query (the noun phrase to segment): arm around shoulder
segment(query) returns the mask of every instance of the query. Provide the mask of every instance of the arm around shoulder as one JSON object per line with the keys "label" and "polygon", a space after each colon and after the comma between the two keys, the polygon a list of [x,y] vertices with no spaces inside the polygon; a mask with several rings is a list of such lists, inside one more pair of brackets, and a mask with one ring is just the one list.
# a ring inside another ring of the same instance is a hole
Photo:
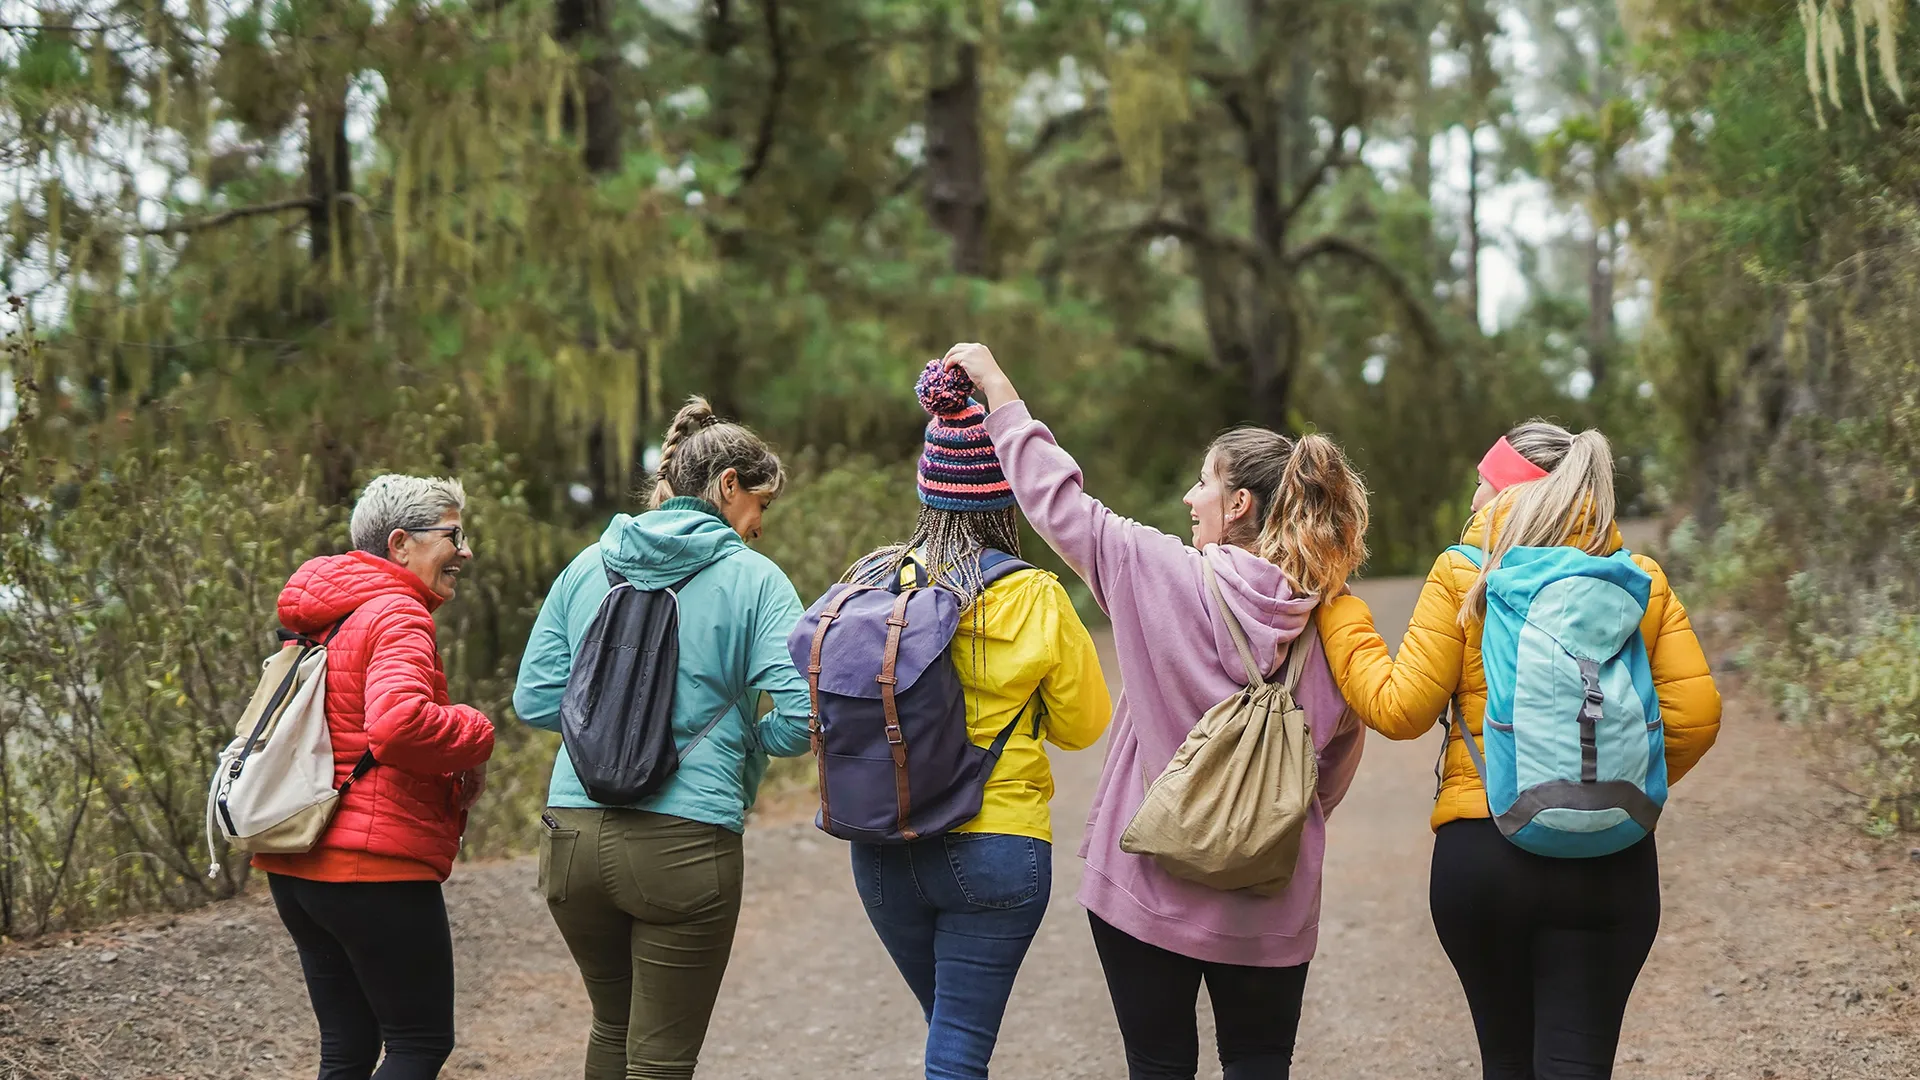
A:
{"label": "arm around shoulder", "polygon": [[759,588],[750,593],[758,598],[752,621],[753,640],[749,644],[748,688],[770,694],[774,708],[758,721],[759,744],[774,757],[796,757],[804,754],[811,748],[808,720],[811,708],[806,679],[793,664],[787,648],[787,639],[805,611],[789,578],[770,560],[758,558],[761,568]]}
{"label": "arm around shoulder", "polygon": [[1096,743],[1111,721],[1112,703],[1093,638],[1075,610],[1065,589],[1049,575],[1046,584],[1049,593],[1050,621],[1053,625],[1055,664],[1039,688],[1047,711],[1046,740],[1066,750],[1082,750]]}
{"label": "arm around shoulder", "polygon": [[1410,625],[1395,658],[1376,629],[1370,608],[1356,596],[1338,597],[1322,605],[1318,618],[1330,666],[1347,704],[1367,726],[1394,740],[1419,738],[1437,722],[1457,689],[1464,665],[1466,633],[1457,620],[1459,599],[1452,582],[1452,555],[1443,553],[1432,569],[1418,599]]}
{"label": "arm around shoulder", "polygon": [[574,658],[567,639],[567,598],[571,583],[571,567],[554,582],[537,616],[521,661],[512,699],[515,713],[529,726],[548,731],[558,731],[560,726],[559,713]]}
{"label": "arm around shoulder", "polygon": [[1317,794],[1324,815],[1329,817],[1344,798],[1356,774],[1363,754],[1366,728],[1352,708],[1343,711],[1333,735],[1318,755],[1318,777]]}

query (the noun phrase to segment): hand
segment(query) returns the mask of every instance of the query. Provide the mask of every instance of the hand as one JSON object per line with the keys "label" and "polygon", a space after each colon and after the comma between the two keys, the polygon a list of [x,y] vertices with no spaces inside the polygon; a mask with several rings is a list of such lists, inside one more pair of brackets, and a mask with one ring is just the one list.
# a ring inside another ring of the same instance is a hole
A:
{"label": "hand", "polygon": [[464,811],[469,810],[475,805],[487,786],[487,768],[483,765],[459,775],[458,782],[460,789],[460,808]]}
{"label": "hand", "polygon": [[995,409],[1018,399],[1019,395],[987,347],[978,343],[959,343],[949,349],[942,363],[949,369],[959,368],[965,371],[979,392],[986,396],[989,409]]}

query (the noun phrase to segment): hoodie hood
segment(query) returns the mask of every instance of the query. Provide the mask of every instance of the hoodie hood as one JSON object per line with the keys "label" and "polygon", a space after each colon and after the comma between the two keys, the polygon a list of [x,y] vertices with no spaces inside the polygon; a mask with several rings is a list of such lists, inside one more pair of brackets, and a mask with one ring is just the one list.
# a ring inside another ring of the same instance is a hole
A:
{"label": "hoodie hood", "polygon": [[604,563],[641,590],[656,590],[670,586],[747,548],[738,535],[713,506],[697,499],[675,498],[657,509],[638,515],[615,514],[598,542]]}
{"label": "hoodie hood", "polygon": [[[1245,549],[1226,545],[1211,545],[1201,554],[1212,566],[1227,605],[1240,624],[1264,673],[1273,673],[1286,646],[1302,634],[1320,598],[1298,590],[1278,566]],[[1224,671],[1239,673],[1243,667],[1230,629],[1218,615],[1209,595],[1206,600],[1217,653]]]}
{"label": "hoodie hood", "polygon": [[343,554],[313,558],[300,567],[285,586],[278,602],[278,615],[283,626],[297,633],[312,635],[326,630],[366,603],[385,596],[402,595],[414,597],[432,613],[442,602],[416,575],[390,560],[359,550]]}

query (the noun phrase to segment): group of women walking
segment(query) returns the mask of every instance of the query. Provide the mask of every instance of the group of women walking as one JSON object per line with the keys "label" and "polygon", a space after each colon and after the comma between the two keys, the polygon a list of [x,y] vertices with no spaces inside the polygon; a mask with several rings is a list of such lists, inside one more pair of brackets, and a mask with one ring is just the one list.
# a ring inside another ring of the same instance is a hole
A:
{"label": "group of women walking", "polygon": [[[1206,984],[1228,1080],[1287,1077],[1317,934],[1326,823],[1359,766],[1366,728],[1408,740],[1449,716],[1430,890],[1434,924],[1466,992],[1489,1080],[1569,1080],[1610,1075],[1625,1006],[1660,919],[1654,836],[1595,857],[1555,857],[1530,851],[1491,808],[1477,739],[1512,725],[1487,720],[1492,651],[1482,664],[1490,575],[1514,551],[1567,546],[1601,558],[1619,553],[1608,448],[1602,435],[1524,423],[1489,452],[1462,545],[1439,556],[1396,658],[1346,583],[1366,558],[1367,491],[1332,440],[1243,427],[1212,442],[1189,492],[1190,542],[1118,516],[1085,492],[1079,467],[1028,408],[986,347],[958,344],[920,383],[929,418],[915,533],[848,568],[851,587],[928,586],[955,594],[961,614],[949,646],[972,744],[990,749],[976,815],[945,832],[851,843],[853,893],[926,1016],[925,1076],[940,1080],[986,1077],[1008,999],[1052,893],[1052,780],[1045,745],[1076,751],[1111,736],[1087,822],[1080,893],[1134,1080],[1196,1076],[1198,989]],[[820,741],[820,644],[797,664],[788,642],[805,609],[783,571],[751,547],[786,475],[767,444],[694,399],[667,431],[650,510],[617,516],[554,582],[524,654],[513,704],[523,722],[556,730],[612,589],[671,590],[679,618],[670,721],[677,768],[633,804],[598,803],[565,748],[554,764],[540,851],[540,889],[581,974],[592,1010],[583,1074],[590,1080],[691,1078],[712,1018],[741,908],[744,828],[770,756],[801,756]],[[256,857],[299,952],[321,1033],[321,1080],[434,1078],[453,1048],[453,960],[441,890],[493,744],[488,718],[448,700],[430,619],[469,559],[457,482],[386,476],[370,484],[353,515],[354,552],[311,560],[289,582],[279,610],[288,629],[309,634],[334,626],[326,704],[340,778],[373,757],[312,853]],[[1248,657],[1259,672],[1297,671],[1290,689],[1310,736],[1314,781],[1289,884],[1278,891],[1210,888],[1127,848],[1126,829],[1201,717],[1248,686]],[[1650,580],[1639,624],[1668,782],[1678,779],[1714,741],[1720,702],[1683,608],[1650,558],[1618,556]],[[1089,588],[1111,623],[1125,694],[1111,703],[1091,637],[1055,576],[1020,563],[1020,515]],[[1499,716],[1529,706],[1502,690]],[[887,723],[895,734],[895,685],[887,684]],[[901,765],[901,825],[909,798]]]}

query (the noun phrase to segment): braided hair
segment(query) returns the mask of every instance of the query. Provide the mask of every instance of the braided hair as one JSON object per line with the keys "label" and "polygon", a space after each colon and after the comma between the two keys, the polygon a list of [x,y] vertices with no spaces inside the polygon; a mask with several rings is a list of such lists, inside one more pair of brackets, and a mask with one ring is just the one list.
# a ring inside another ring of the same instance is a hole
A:
{"label": "braided hair", "polygon": [[927,572],[930,583],[960,596],[963,606],[972,604],[982,592],[981,554],[988,547],[1018,557],[1020,553],[1019,517],[1017,508],[982,511],[957,511],[923,505],[913,535],[906,541],[885,546],[857,561],[843,579],[854,583],[887,586],[899,578],[910,559],[917,558]]}
{"label": "braided hair", "polygon": [[758,435],[743,425],[719,419],[705,397],[692,396],[673,418],[663,439],[650,505],[655,508],[675,496],[696,496],[718,506],[722,502],[720,486],[723,475],[730,469],[735,470],[741,487],[751,493],[777,496],[784,488],[787,476],[779,457]]}

